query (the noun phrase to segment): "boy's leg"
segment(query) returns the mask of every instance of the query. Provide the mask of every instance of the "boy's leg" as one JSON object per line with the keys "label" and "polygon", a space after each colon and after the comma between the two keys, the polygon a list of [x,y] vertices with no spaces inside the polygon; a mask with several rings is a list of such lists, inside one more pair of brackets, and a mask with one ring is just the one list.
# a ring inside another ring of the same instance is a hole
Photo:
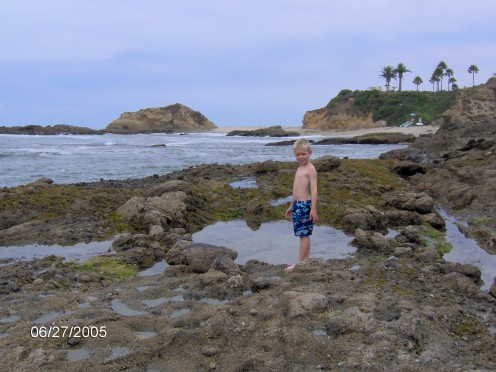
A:
{"label": "boy's leg", "polygon": [[310,236],[301,236],[300,239],[299,256],[298,263],[302,262],[308,259],[310,255],[310,248],[311,244],[310,240]]}
{"label": "boy's leg", "polygon": [[309,259],[310,253],[310,236],[302,236],[300,238],[299,257],[297,263],[289,266],[284,269],[285,273],[293,270],[297,264],[298,264],[308,259]]}

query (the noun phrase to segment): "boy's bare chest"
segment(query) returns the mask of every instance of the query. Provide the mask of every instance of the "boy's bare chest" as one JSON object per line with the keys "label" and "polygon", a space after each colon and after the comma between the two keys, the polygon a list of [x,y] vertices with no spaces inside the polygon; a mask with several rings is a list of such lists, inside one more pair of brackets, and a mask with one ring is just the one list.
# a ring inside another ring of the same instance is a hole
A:
{"label": "boy's bare chest", "polygon": [[297,183],[308,182],[309,178],[309,174],[307,170],[305,169],[300,169],[300,168],[296,171],[295,176],[295,183]]}

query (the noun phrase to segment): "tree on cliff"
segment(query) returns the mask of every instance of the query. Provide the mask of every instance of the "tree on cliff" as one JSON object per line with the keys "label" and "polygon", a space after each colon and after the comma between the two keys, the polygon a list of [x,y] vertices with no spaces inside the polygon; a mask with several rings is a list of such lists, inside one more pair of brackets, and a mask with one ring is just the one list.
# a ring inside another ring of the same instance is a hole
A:
{"label": "tree on cliff", "polygon": [[443,89],[442,85],[443,81],[443,77],[445,76],[445,72],[448,68],[447,64],[443,61],[440,61],[437,66],[435,70],[434,69],[434,73],[438,78],[438,91],[439,89],[439,81],[440,83],[440,87],[441,91]]}
{"label": "tree on cliff", "polygon": [[468,72],[472,74],[473,80],[473,87],[475,84],[475,80],[474,82],[475,77],[475,73],[478,73],[479,71],[478,67],[474,64],[473,64],[468,68]]}
{"label": "tree on cliff", "polygon": [[421,77],[420,76],[416,76],[413,81],[413,82],[417,87],[417,92],[419,89],[419,85],[423,83],[423,81]]}
{"label": "tree on cliff", "polygon": [[454,82],[451,80],[454,79],[455,82],[457,80],[452,76],[454,75],[454,71],[450,68],[447,68],[445,71],[445,76],[449,77],[448,78],[448,85],[447,89],[449,92],[450,88],[450,83]]}
{"label": "tree on cliff", "polygon": [[[455,84],[457,80],[455,77],[450,77],[448,83],[451,84],[451,89],[453,90],[458,89],[458,86]],[[449,88],[449,85],[448,86]]]}
{"label": "tree on cliff", "polygon": [[396,71],[395,73],[395,68],[392,66],[389,65],[384,67],[379,76],[384,78],[386,81],[386,85],[385,83],[386,89],[388,92],[390,89],[390,83],[392,79],[395,79],[396,81],[397,75]]}
{"label": "tree on cliff", "polygon": [[437,71],[434,71],[430,78],[429,82],[433,84],[433,91],[435,91],[435,83],[437,83],[439,87],[439,82],[440,78],[436,72]]}
{"label": "tree on cliff", "polygon": [[402,84],[403,74],[407,72],[411,72],[412,71],[408,70],[404,63],[399,63],[395,69],[394,70],[398,77],[399,83],[398,91],[401,91],[402,89]]}

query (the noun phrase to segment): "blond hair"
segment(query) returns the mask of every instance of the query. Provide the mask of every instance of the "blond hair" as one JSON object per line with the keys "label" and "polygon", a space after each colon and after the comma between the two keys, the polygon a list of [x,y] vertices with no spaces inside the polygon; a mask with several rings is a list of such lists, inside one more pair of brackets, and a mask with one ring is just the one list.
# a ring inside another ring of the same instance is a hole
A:
{"label": "blond hair", "polygon": [[307,139],[301,138],[297,140],[296,140],[293,145],[293,151],[300,149],[307,151],[311,151],[311,146],[310,142]]}

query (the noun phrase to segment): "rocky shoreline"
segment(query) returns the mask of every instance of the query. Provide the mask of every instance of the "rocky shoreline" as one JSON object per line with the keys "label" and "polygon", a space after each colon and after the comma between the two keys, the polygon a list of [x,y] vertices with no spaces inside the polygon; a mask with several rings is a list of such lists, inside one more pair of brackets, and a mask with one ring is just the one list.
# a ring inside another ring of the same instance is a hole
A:
{"label": "rocky shoreline", "polygon": [[[289,274],[283,272],[284,265],[272,265],[252,260],[243,265],[235,264],[236,251],[229,247],[204,246],[191,242],[191,233],[219,219],[244,218],[254,230],[263,222],[281,218],[285,206],[270,206],[267,201],[290,193],[294,164],[269,161],[245,166],[205,165],[165,175],[142,179],[59,186],[45,180],[3,191],[1,200],[20,212],[0,232],[0,243],[6,245],[42,241],[46,244],[102,239],[119,231],[110,255],[82,264],[67,263],[55,257],[25,262],[4,262],[1,274],[0,344],[5,368],[12,370],[45,369],[78,370],[93,368],[111,370],[131,369],[188,370],[282,370],[301,371],[349,368],[380,370],[386,365],[399,370],[451,370],[472,368],[495,369],[495,296],[479,290],[480,272],[475,266],[447,263],[442,257],[443,240],[433,232],[443,230],[444,222],[435,209],[434,200],[426,194],[415,192],[407,182],[390,171],[397,163],[385,160],[355,160],[326,157],[315,160],[322,186],[320,218],[354,235],[357,253],[344,260],[310,260]],[[229,184],[233,180],[256,178],[257,189],[234,189]],[[135,274],[163,260],[168,267],[158,275],[140,276]],[[57,206],[57,216],[50,216],[48,195],[67,199],[67,207]],[[77,326],[89,333],[84,337],[62,335],[60,330],[77,330]],[[393,238],[384,237],[383,231],[393,228],[399,233]],[[14,201],[34,204],[21,212]]]}
{"label": "rocky shoreline", "polygon": [[[462,111],[446,113],[436,134],[417,138],[407,150],[386,153],[378,160],[339,159],[328,155],[313,161],[319,173],[319,214],[321,223],[338,228],[352,235],[356,253],[342,260],[310,259],[290,273],[283,272],[284,265],[273,265],[253,260],[237,265],[235,246],[219,247],[193,243],[191,234],[216,221],[243,219],[254,231],[264,222],[282,219],[287,204],[271,205],[270,200],[287,197],[291,191],[295,164],[270,161],[243,166],[208,164],[142,179],[58,185],[45,178],[31,184],[0,190],[0,246],[34,243],[70,245],[76,242],[114,239],[109,254],[80,263],[66,262],[54,256],[30,261],[3,261],[0,273],[0,349],[5,370],[104,370],[265,371],[364,370],[439,371],[496,370],[496,285],[482,292],[480,270],[474,265],[449,263],[442,257],[450,248],[444,237],[445,222],[436,209],[438,205],[470,222],[463,232],[475,237],[484,248],[494,254],[495,236],[494,159],[496,152],[496,122],[492,106],[477,103],[480,98],[475,89],[460,95]],[[257,187],[241,189],[230,186],[231,181],[255,179]],[[139,275],[159,262],[166,267],[153,275]]]}

